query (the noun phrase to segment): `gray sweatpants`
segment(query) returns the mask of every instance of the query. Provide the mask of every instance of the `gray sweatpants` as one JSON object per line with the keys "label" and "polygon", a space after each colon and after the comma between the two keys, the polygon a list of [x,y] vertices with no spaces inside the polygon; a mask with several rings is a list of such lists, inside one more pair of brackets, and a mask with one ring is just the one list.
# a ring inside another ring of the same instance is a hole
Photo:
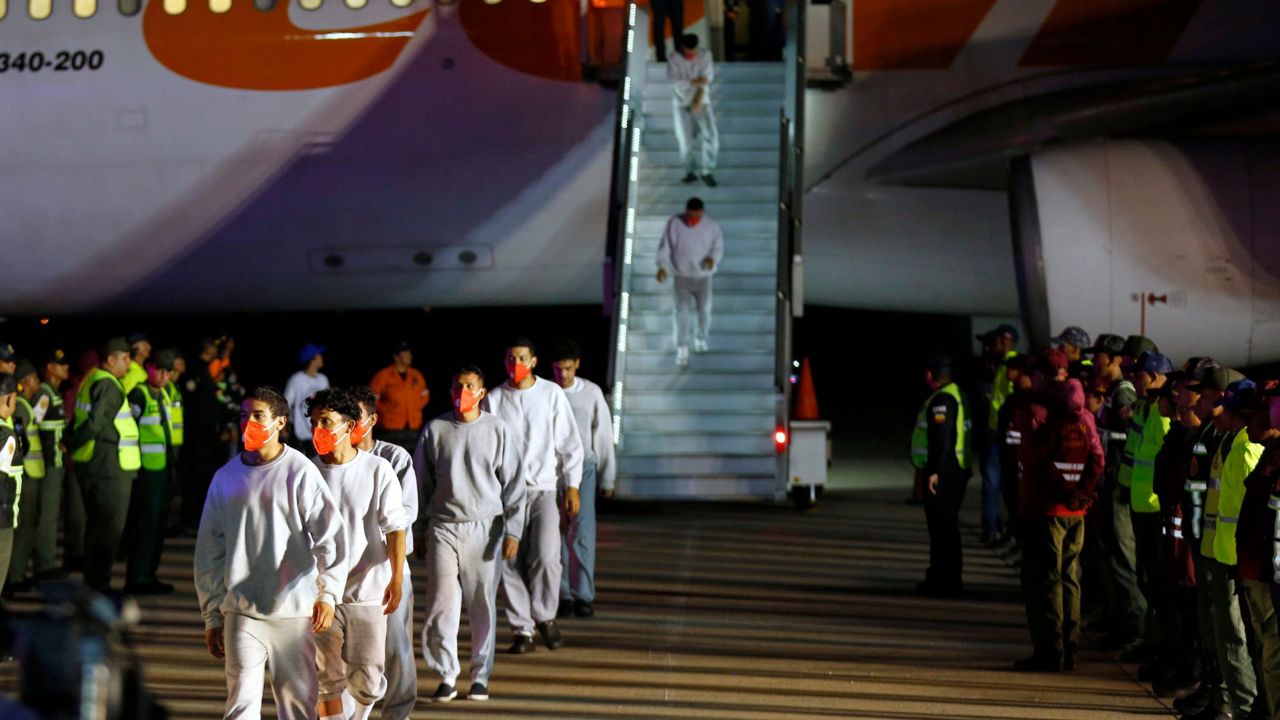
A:
{"label": "gray sweatpants", "polygon": [[225,665],[228,693],[224,718],[229,719],[257,720],[262,717],[262,693],[266,669],[270,665],[272,689],[278,717],[282,720],[308,720],[315,717],[318,694],[316,667],[316,642],[309,617],[272,620],[261,620],[234,613],[224,614]]}
{"label": "gray sweatpants", "polygon": [[597,480],[596,458],[588,457],[585,462],[580,490],[581,506],[579,514],[575,516],[564,515],[562,522],[562,579],[560,589],[561,601],[580,600],[590,603],[595,600],[594,571],[595,561],[596,527],[595,501]]}
{"label": "gray sweatpants", "polygon": [[502,584],[507,605],[507,618],[514,633],[532,635],[535,624],[553,620],[556,616],[561,578],[561,543],[559,510],[556,491],[552,490],[531,491],[526,498],[524,531],[517,557],[502,562]]}
{"label": "gray sweatpants", "polygon": [[353,605],[344,603],[336,609],[333,623],[327,631],[316,636],[316,663],[319,679],[319,701],[324,702],[341,698],[345,689],[359,705],[372,705],[384,696],[388,684],[384,675],[387,623],[380,604]]}
{"label": "gray sweatpants", "polygon": [[673,97],[674,128],[681,160],[687,172],[691,172],[701,176],[713,172],[717,164],[719,148],[718,130],[713,109],[710,103],[704,103],[700,112],[694,114],[678,100]]}
{"label": "gray sweatpants", "polygon": [[426,531],[428,576],[426,616],[422,641],[427,666],[449,684],[454,684],[461,671],[457,648],[462,606],[465,601],[469,619],[472,652],[470,666],[471,681],[487,684],[493,668],[495,641],[497,591],[501,569],[501,551],[503,540],[503,524],[501,516],[488,521],[446,523],[432,518]]}
{"label": "gray sweatpants", "polygon": [[[707,341],[711,319],[712,297],[712,277],[689,277],[676,275],[674,279],[675,302],[674,307],[675,343],[676,347],[688,347],[692,340]],[[691,319],[696,312],[697,324],[693,327]]]}
{"label": "gray sweatpants", "polygon": [[387,630],[385,646],[385,675],[388,685],[383,699],[382,720],[407,720],[416,704],[417,694],[417,669],[412,637],[414,595],[409,566],[406,559],[400,605],[394,613],[386,617]]}

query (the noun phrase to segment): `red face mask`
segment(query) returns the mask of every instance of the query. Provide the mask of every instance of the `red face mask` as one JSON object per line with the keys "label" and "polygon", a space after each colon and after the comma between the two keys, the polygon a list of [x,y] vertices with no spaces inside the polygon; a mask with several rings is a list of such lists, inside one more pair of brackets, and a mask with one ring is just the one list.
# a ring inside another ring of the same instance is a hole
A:
{"label": "red face mask", "polygon": [[339,435],[332,430],[325,428],[317,428],[313,430],[313,444],[317,452],[321,455],[328,455],[332,453],[341,439],[351,433],[346,433]]}
{"label": "red face mask", "polygon": [[364,422],[357,422],[351,433],[351,442],[353,446],[361,444],[367,437],[371,431],[372,423],[368,422],[373,418],[369,418]]}
{"label": "red face mask", "polygon": [[687,215],[685,220],[690,227],[694,227],[701,222],[701,216],[697,216]]}
{"label": "red face mask", "polygon": [[249,420],[241,422],[242,439],[245,449],[252,452],[260,450],[279,431],[271,431],[265,426],[255,421]]}
{"label": "red face mask", "polygon": [[465,388],[461,390],[453,393],[453,402],[455,407],[460,413],[465,414],[473,411],[478,405],[479,399],[477,395],[470,390]]}
{"label": "red face mask", "polygon": [[507,362],[507,370],[514,384],[521,384],[531,373],[531,368],[526,364],[517,362],[515,363]]}

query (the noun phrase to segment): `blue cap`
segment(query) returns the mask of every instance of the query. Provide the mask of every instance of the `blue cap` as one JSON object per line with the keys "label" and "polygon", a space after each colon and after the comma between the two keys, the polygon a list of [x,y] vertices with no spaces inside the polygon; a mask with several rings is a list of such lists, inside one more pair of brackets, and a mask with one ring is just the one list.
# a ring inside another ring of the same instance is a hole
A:
{"label": "blue cap", "polygon": [[298,357],[300,363],[308,363],[317,356],[323,354],[325,350],[324,346],[320,346],[313,343],[307,343],[301,350]]}
{"label": "blue cap", "polygon": [[1140,371],[1167,375],[1172,372],[1174,368],[1170,359],[1165,355],[1161,353],[1153,351],[1146,351],[1139,355],[1136,367]]}
{"label": "blue cap", "polygon": [[1261,403],[1262,397],[1258,387],[1254,381],[1247,379],[1232,381],[1223,392],[1222,397],[1215,402],[1215,406],[1223,407],[1224,409],[1233,410],[1257,406]]}
{"label": "blue cap", "polygon": [[1052,344],[1058,346],[1068,344],[1081,349],[1089,348],[1092,344],[1089,334],[1081,328],[1077,326],[1068,326],[1058,336],[1052,339]]}
{"label": "blue cap", "polygon": [[2,341],[0,341],[0,361],[14,361],[16,357],[15,351],[12,345]]}
{"label": "blue cap", "polygon": [[1020,339],[1020,334],[1017,328],[1010,324],[1005,323],[999,325],[995,328],[984,333],[976,335],[975,338],[984,342],[989,342],[994,339],[1003,335],[1009,335],[1015,343]]}

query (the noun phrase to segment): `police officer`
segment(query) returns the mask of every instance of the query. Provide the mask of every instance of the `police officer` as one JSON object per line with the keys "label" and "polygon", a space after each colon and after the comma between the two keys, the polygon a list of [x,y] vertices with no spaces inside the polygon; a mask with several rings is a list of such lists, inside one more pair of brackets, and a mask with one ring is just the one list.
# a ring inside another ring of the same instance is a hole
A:
{"label": "police officer", "polygon": [[131,359],[125,375],[121,381],[127,395],[136,387],[146,382],[147,376],[145,365],[152,352],[152,346],[146,335],[140,332],[134,332],[127,336],[126,340],[130,348]]}
{"label": "police officer", "polygon": [[[1247,603],[1252,631],[1258,646],[1259,689],[1265,689],[1267,708],[1256,708],[1255,715],[1271,718],[1280,717],[1280,629],[1273,599],[1280,567],[1280,524],[1276,515],[1280,507],[1280,396],[1272,389],[1244,408],[1248,418],[1247,430],[1251,442],[1263,445],[1266,449],[1254,470],[1245,480],[1245,489],[1236,530],[1237,567]],[[1261,692],[1256,703],[1263,702]]]}
{"label": "police officer", "polygon": [[160,582],[156,575],[163,549],[171,492],[172,426],[167,391],[175,357],[173,351],[162,351],[145,361],[146,381],[128,392],[129,409],[138,425],[141,465],[132,491],[128,518],[127,569],[125,592],[136,595],[156,595],[173,593],[174,588],[171,584]]}
{"label": "police officer", "polygon": [[134,479],[141,466],[138,426],[130,410],[121,381],[129,368],[130,347],[123,337],[114,337],[105,342],[100,350],[100,366],[91,371],[82,383],[77,394],[73,427],[68,445],[77,464],[76,473],[86,507],[85,580],[92,589],[109,590],[112,567],[122,538]]}
{"label": "police officer", "polygon": [[[1163,388],[1173,368],[1170,358],[1158,352],[1146,351],[1138,357],[1134,371],[1135,386],[1140,399],[1134,406],[1130,416],[1130,430],[1126,445],[1132,449],[1126,457],[1130,490],[1130,519],[1134,540],[1136,578],[1151,620],[1167,610],[1163,605],[1164,595],[1159,588],[1160,507],[1154,488],[1154,470],[1155,462],[1171,424],[1170,418],[1160,413],[1155,393]],[[1130,662],[1145,662],[1153,659],[1154,647],[1149,640],[1156,628],[1148,626],[1145,641],[1129,648],[1123,659]],[[1122,478],[1127,468],[1121,467]]]}
{"label": "police officer", "polygon": [[12,552],[14,529],[20,519],[18,506],[20,501],[23,479],[23,459],[18,436],[14,429],[12,418],[17,406],[17,383],[12,373],[0,371],[0,589],[2,589],[7,576]]}
{"label": "police officer", "polygon": [[[61,387],[70,376],[69,359],[62,349],[52,349],[37,358],[36,368],[41,374],[41,382],[32,402],[33,408],[43,415],[38,421],[39,438],[43,453],[45,477],[41,491],[52,517],[52,530],[44,529],[52,534],[48,538],[38,531],[38,543],[47,541],[56,542],[57,521],[64,498],[74,511],[63,516],[64,560],[82,561],[82,557],[72,558],[73,554],[82,556],[84,526],[83,505],[77,486],[71,495],[70,479],[65,466],[66,454],[64,443],[67,420]],[[67,572],[57,567],[42,568],[37,561],[35,578],[36,582],[64,579]]]}
{"label": "police officer", "polygon": [[924,506],[930,539],[930,563],[925,580],[918,584],[917,591],[927,596],[954,597],[963,593],[961,543],[958,515],[971,470],[968,442],[969,424],[966,402],[952,376],[954,363],[948,355],[937,355],[925,364],[925,380],[932,393],[922,407],[912,439],[912,457],[918,460],[925,487]]}
{"label": "police officer", "polygon": [[1000,506],[1002,497],[1000,467],[1000,445],[1003,439],[996,436],[1000,409],[1009,395],[1013,392],[1012,382],[1008,378],[1007,362],[1016,355],[1015,347],[1019,339],[1019,331],[1011,325],[1003,324],[976,337],[982,344],[985,359],[994,375],[986,400],[988,405],[985,432],[979,445],[981,456],[980,470],[983,477],[982,490],[982,540],[986,543],[996,543],[1003,534],[1000,519]]}
{"label": "police officer", "polygon": [[57,503],[60,499],[60,492],[54,493],[52,499],[43,492],[47,488],[45,465],[38,424],[43,415],[44,408],[34,408],[32,402],[40,384],[34,365],[25,358],[16,361],[15,377],[18,383],[13,426],[23,453],[24,489],[19,509],[20,521],[15,530],[13,548],[6,590],[9,594],[29,591],[34,585],[25,572],[34,554],[35,572],[52,570],[56,564]]}

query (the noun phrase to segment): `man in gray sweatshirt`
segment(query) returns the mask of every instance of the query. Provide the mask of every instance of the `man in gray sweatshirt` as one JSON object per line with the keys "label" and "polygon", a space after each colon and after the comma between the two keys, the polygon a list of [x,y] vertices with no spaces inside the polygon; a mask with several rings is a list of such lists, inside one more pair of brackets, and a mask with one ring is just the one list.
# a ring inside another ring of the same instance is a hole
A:
{"label": "man in gray sweatshirt", "polygon": [[455,685],[460,669],[456,645],[464,597],[470,618],[472,658],[470,700],[486,700],[495,651],[496,600],[502,560],[516,558],[523,529],[526,486],[520,472],[519,448],[502,419],[481,410],[480,402],[486,393],[482,370],[465,366],[452,377],[451,398],[455,409],[430,421],[424,431],[413,457],[427,505],[427,614],[422,640],[427,666],[442,677],[432,702],[448,702],[457,696]]}
{"label": "man in gray sweatshirt", "polygon": [[[712,299],[712,277],[719,268],[723,255],[723,234],[719,225],[709,217],[705,216],[704,205],[700,198],[694,197],[687,200],[685,212],[669,219],[660,242],[657,254],[657,281],[663,284],[669,275],[674,274],[676,364],[680,367],[687,366],[690,341],[697,353],[707,353]],[[690,316],[696,308],[697,327],[691,327]]]}

